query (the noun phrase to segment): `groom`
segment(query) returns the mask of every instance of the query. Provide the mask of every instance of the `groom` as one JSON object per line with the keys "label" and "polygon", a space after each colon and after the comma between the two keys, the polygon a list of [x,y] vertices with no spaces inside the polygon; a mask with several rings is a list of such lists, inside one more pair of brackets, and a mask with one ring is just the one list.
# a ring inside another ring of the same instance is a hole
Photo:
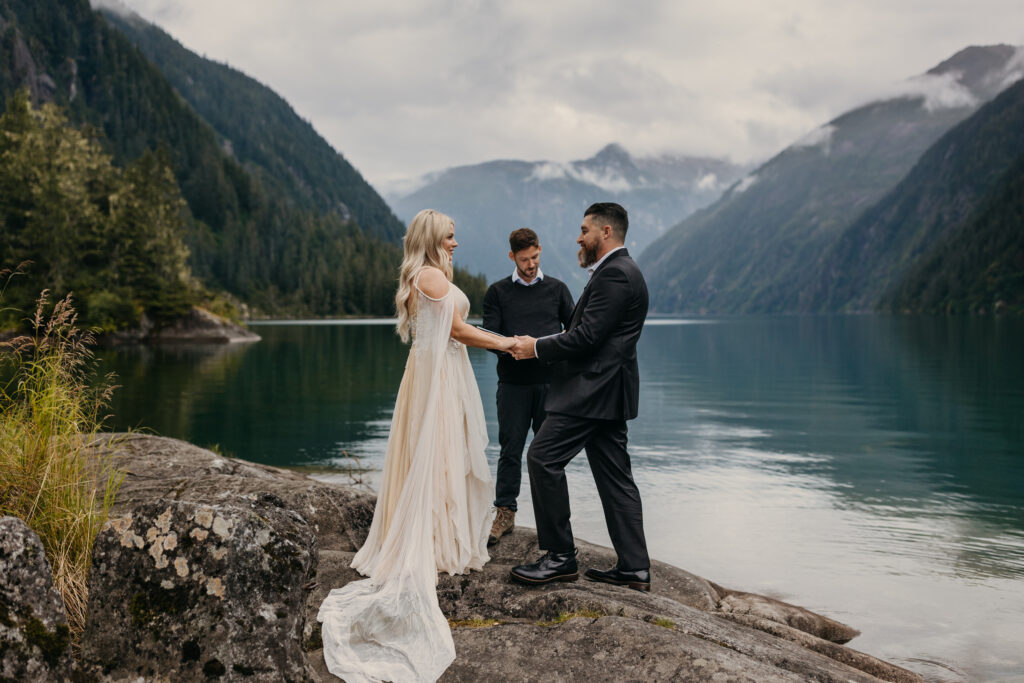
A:
{"label": "groom", "polygon": [[572,531],[565,467],[580,451],[585,449],[602,503],[608,531],[619,560],[610,570],[587,569],[586,579],[650,591],[650,563],[643,530],[641,498],[632,476],[627,447],[627,420],[637,417],[639,382],[636,348],[648,310],[648,293],[643,275],[624,247],[628,223],[627,210],[615,203],[596,203],[586,209],[578,240],[580,265],[588,270],[591,277],[573,312],[569,326],[564,332],[535,339],[528,336],[517,337],[512,351],[517,359],[535,358],[557,364],[545,405],[548,415],[529,448],[527,459],[539,544],[546,553],[535,563],[516,566],[511,572],[511,580],[530,585],[559,581],[574,581],[579,577]]}

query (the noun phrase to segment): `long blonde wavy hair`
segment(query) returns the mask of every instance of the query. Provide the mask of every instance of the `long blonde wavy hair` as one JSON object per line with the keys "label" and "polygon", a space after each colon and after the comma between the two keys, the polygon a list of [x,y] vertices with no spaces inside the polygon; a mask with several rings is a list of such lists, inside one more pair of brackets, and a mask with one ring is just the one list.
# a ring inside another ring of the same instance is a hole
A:
{"label": "long blonde wavy hair", "polygon": [[409,341],[411,328],[416,312],[416,301],[414,279],[424,266],[432,266],[441,270],[450,281],[453,276],[453,267],[449,253],[443,247],[443,242],[454,223],[450,217],[440,212],[425,208],[415,216],[409,225],[403,239],[404,257],[400,269],[399,284],[395,299],[397,316],[397,332],[404,343]]}

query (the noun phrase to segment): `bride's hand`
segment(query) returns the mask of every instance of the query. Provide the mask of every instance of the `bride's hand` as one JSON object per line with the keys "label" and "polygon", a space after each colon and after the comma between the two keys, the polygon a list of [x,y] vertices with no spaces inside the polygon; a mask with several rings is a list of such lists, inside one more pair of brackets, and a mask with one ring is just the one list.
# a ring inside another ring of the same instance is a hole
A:
{"label": "bride's hand", "polygon": [[501,350],[507,353],[512,353],[512,350],[516,343],[515,337],[505,337],[502,342],[500,349]]}

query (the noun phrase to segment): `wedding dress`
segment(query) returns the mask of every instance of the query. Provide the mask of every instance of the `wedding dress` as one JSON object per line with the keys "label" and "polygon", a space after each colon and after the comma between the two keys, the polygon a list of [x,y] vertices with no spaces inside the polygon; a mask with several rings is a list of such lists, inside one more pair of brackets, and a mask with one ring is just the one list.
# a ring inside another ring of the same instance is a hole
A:
{"label": "wedding dress", "polygon": [[330,591],[319,610],[327,669],[350,683],[378,681],[435,681],[456,657],[448,621],[439,608],[436,595],[437,572],[461,573],[482,568],[489,558],[486,547],[490,518],[491,478],[484,451],[488,440],[480,395],[464,345],[449,338],[454,313],[465,319],[469,312],[469,299],[452,283],[446,295],[436,300],[416,289],[417,304],[412,343],[397,398],[387,446],[382,483],[368,537],[351,565],[367,578]]}

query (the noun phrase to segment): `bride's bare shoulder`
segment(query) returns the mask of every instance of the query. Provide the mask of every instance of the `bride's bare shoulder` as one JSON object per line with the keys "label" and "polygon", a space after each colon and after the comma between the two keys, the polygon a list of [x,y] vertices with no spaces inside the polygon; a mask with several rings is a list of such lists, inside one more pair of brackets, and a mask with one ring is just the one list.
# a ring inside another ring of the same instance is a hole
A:
{"label": "bride's bare shoulder", "polygon": [[444,273],[439,269],[431,266],[427,266],[420,271],[416,283],[417,289],[428,297],[435,299],[443,298],[449,292],[450,284]]}

